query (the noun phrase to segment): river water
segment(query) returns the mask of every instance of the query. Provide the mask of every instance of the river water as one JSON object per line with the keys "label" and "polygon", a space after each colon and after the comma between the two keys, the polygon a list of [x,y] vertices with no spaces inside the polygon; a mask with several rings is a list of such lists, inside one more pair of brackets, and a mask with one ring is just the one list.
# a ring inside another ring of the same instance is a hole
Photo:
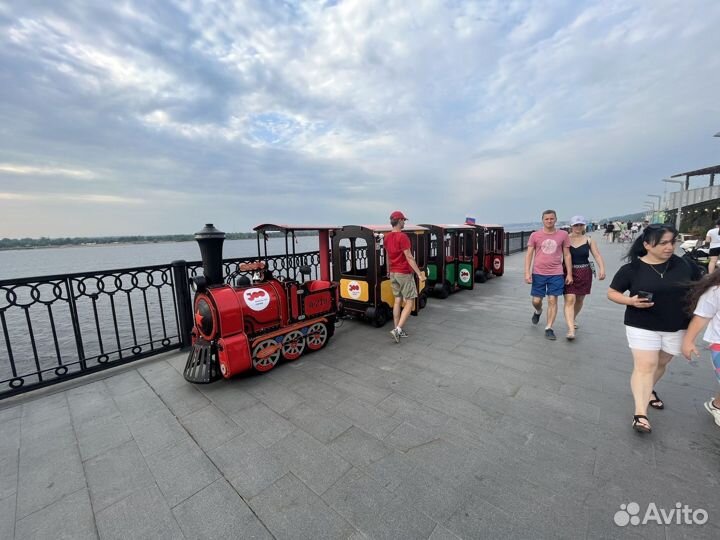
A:
{"label": "river water", "polygon": [[[0,251],[0,280],[60,274],[167,264],[175,260],[197,261],[201,259],[198,244],[194,241],[184,242],[152,243],[144,244],[116,244]],[[226,240],[223,249],[223,258],[234,258],[255,257],[257,253],[257,242],[254,238],[242,240]],[[318,249],[318,237],[296,237],[295,252],[313,251]],[[270,238],[268,242],[268,254],[281,254],[285,252],[285,238]]]}

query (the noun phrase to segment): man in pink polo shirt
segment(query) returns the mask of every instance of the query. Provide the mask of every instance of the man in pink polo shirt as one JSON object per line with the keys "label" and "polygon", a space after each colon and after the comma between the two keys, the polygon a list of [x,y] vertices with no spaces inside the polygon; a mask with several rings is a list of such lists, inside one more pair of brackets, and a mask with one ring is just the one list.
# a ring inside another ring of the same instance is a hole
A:
{"label": "man in pink polo shirt", "polygon": [[525,262],[525,280],[528,284],[532,284],[531,294],[534,311],[532,318],[532,324],[538,324],[542,309],[543,297],[548,296],[547,324],[545,330],[545,338],[551,340],[557,340],[552,327],[557,314],[557,297],[564,294],[564,285],[572,283],[572,272],[568,272],[567,277],[563,274],[563,259],[567,268],[572,268],[569,237],[567,232],[555,228],[557,219],[555,210],[547,210],[542,213],[543,229],[533,232],[529,239]]}

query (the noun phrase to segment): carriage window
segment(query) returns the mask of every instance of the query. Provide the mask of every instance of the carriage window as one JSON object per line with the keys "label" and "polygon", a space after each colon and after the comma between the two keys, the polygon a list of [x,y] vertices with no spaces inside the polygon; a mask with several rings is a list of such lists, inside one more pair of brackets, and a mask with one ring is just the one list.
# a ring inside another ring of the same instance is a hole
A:
{"label": "carriage window", "polygon": [[355,238],[355,247],[353,260],[356,274],[366,275],[368,266],[368,248],[367,241],[362,238]]}
{"label": "carriage window", "polygon": [[426,239],[425,235],[421,234],[419,235],[413,235],[412,239],[412,243],[413,251],[417,264],[421,268],[425,267],[426,263],[426,254],[425,245]]}
{"label": "carriage window", "polygon": [[455,258],[455,246],[453,240],[453,235],[450,233],[446,233],[444,237],[445,255],[448,258]]}
{"label": "carriage window", "polygon": [[430,232],[429,249],[429,260],[433,260],[437,259],[438,251],[438,243],[437,234]]}
{"label": "carriage window", "polygon": [[342,238],[339,243],[339,256],[341,273],[350,273],[352,270],[352,252],[351,239],[347,238]]}
{"label": "carriage window", "polygon": [[473,239],[473,235],[471,231],[463,231],[461,234],[459,239],[461,247],[462,255],[464,257],[472,257],[474,252]]}

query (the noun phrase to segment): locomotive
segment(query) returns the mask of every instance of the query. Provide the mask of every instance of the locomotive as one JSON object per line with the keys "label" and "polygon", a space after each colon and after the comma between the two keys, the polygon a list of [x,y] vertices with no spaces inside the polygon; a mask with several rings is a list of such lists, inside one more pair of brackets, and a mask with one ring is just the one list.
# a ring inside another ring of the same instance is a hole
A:
{"label": "locomotive", "polygon": [[[285,225],[264,224],[254,228],[258,236],[258,261],[242,264],[228,278],[228,284],[223,277],[222,245],[226,235],[209,223],[194,236],[200,246],[203,268],[203,276],[193,278],[192,284],[196,292],[193,304],[194,327],[191,332],[192,346],[184,371],[185,380],[196,383],[208,383],[220,377],[229,378],[239,373],[251,370],[266,372],[275,367],[281,357],[288,361],[297,360],[303,353],[322,349],[333,335],[338,308],[338,286],[330,280],[329,234],[332,229],[328,227],[292,227]],[[299,231],[318,231],[319,242],[320,274],[319,279],[309,279],[312,268],[295,265],[294,234]],[[267,266],[267,239],[270,232],[285,233],[286,254],[278,275],[272,275]],[[264,261],[261,256],[261,239],[265,240]],[[288,237],[292,238],[293,252],[289,250]]]}

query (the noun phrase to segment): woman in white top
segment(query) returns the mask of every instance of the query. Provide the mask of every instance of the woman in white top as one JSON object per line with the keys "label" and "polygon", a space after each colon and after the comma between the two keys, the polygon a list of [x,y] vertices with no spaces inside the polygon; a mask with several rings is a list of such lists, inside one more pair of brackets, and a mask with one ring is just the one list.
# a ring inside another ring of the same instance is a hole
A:
{"label": "woman in white top", "polygon": [[709,253],[710,257],[708,267],[708,273],[712,273],[715,269],[720,251],[720,219],[716,223],[716,227],[708,231],[706,236],[705,243],[709,243],[710,252]]}

